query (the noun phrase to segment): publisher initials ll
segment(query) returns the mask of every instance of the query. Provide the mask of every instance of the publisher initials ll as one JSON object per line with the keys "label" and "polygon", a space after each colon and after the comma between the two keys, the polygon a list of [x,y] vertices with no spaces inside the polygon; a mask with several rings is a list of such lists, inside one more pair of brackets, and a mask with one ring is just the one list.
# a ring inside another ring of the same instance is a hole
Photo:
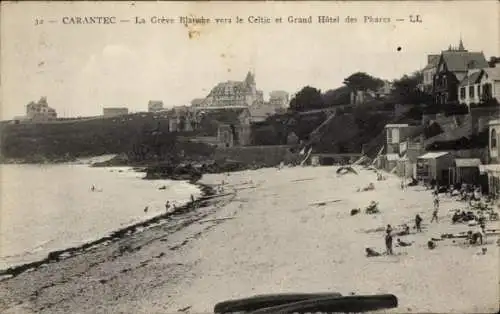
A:
{"label": "publisher initials ll", "polygon": [[409,18],[410,22],[413,23],[422,23],[421,16],[419,15],[410,15]]}

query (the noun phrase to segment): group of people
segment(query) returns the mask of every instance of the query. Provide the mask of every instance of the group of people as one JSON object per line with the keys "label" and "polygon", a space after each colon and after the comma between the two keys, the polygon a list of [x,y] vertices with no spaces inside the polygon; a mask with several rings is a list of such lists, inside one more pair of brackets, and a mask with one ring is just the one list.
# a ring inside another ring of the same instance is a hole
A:
{"label": "group of people", "polygon": [[[166,212],[168,213],[172,205],[171,205],[170,201],[166,200],[168,201],[165,204]],[[146,206],[144,209],[144,213],[147,213],[149,209],[149,206]],[[174,207],[175,209],[175,204]]]}
{"label": "group of people", "polygon": [[[386,255],[394,255],[393,246],[394,231],[391,225],[388,224],[385,230],[385,237]],[[371,248],[366,248],[365,250],[367,257],[381,256],[381,253],[378,252]],[[401,236],[410,234],[410,227],[406,224],[403,225],[403,230],[395,234]],[[407,247],[412,245],[412,242],[408,242],[401,240],[399,237],[397,240],[397,246],[402,247]],[[420,221],[419,224],[420,226]]]}
{"label": "group of people", "polygon": [[[474,231],[471,230],[467,232],[466,243],[473,245],[483,245],[485,242],[485,224],[486,220],[484,216],[483,216],[476,219],[480,228]],[[439,193],[441,190],[438,185],[434,183],[432,186],[433,208],[432,217],[430,222],[439,222],[439,218],[438,214],[440,206],[440,202]],[[472,186],[463,185],[459,193],[467,200],[479,200],[481,196],[480,188]],[[389,223],[385,229],[385,237],[386,255],[393,255],[393,244],[394,232],[392,227]],[[469,213],[462,212],[462,213],[457,212],[452,219],[453,222],[464,220],[467,220]],[[418,213],[415,217],[415,228],[417,232],[422,232],[422,218]],[[367,258],[368,257],[383,255],[371,248],[365,248]],[[403,229],[395,235],[406,235],[410,234],[410,227],[406,224],[402,225]],[[398,238],[397,241],[397,245],[401,247],[409,246],[413,243],[403,241]],[[429,249],[434,249],[436,246],[434,239],[427,243]],[[404,181],[401,181],[401,188],[403,191],[406,187]],[[486,250],[483,249],[482,254],[485,254]]]}

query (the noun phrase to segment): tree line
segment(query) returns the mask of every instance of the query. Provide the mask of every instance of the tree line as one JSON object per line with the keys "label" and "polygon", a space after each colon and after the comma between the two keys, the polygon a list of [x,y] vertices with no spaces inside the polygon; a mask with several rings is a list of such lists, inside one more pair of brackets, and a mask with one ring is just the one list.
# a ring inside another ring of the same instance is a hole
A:
{"label": "tree line", "polygon": [[[323,93],[318,89],[309,85],[304,87],[291,99],[290,106],[290,110],[295,111],[304,111],[351,104],[351,92],[362,91],[376,91],[383,87],[385,83],[382,79],[375,77],[364,72],[357,72],[344,79],[343,86],[335,89],[331,89]],[[412,104],[427,103],[431,101],[431,96],[421,91],[418,86],[422,81],[423,75],[421,71],[417,71],[409,75],[406,75],[392,82],[392,88],[389,95],[383,102],[390,103]]]}

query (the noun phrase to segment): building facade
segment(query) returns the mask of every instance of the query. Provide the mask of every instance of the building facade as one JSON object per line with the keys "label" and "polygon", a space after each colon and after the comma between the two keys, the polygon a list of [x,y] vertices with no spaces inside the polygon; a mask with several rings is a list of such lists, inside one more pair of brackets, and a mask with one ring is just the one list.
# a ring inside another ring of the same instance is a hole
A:
{"label": "building facade", "polygon": [[469,70],[489,67],[483,52],[470,52],[465,49],[461,40],[458,48],[454,48],[450,47],[448,50],[442,52],[437,66],[437,70],[433,82],[433,93],[434,103],[437,105],[446,105],[456,103],[458,104],[458,90],[460,82],[465,78]]}
{"label": "building facade", "polygon": [[194,108],[203,107],[205,102],[205,99],[203,98],[196,98],[191,101],[191,106]]}
{"label": "building facade", "polygon": [[426,182],[427,183],[435,179],[439,185],[446,185],[450,184],[450,170],[453,166],[454,158],[449,152],[429,152],[417,158],[416,170],[417,180]]}
{"label": "building facade", "polygon": [[434,76],[436,73],[439,60],[440,56],[439,54],[432,54],[427,56],[427,64],[422,71],[423,76],[423,80],[421,85],[420,86],[420,90],[427,93],[431,94],[433,90],[433,86]]}
{"label": "building facade", "polygon": [[497,164],[500,163],[500,119],[496,119],[489,122],[489,132],[488,149],[489,163]]}
{"label": "building facade", "polygon": [[35,103],[36,102],[30,102],[26,107],[26,119],[35,122],[40,122],[49,121],[57,119],[57,115],[56,110],[48,106],[47,99],[46,97],[41,97],[39,101]]}
{"label": "building facade", "polygon": [[385,126],[386,136],[386,150],[387,154],[400,154],[404,153],[401,143],[405,143],[409,136],[409,132],[412,127],[407,124],[388,124]]}
{"label": "building facade", "polygon": [[155,100],[150,100],[148,103],[148,112],[159,112],[164,110],[164,106],[163,101]]}
{"label": "building facade", "polygon": [[500,148],[499,144],[500,140],[500,119],[489,121],[488,146],[488,164],[480,166],[480,171],[487,174],[488,178],[488,193],[498,196],[500,193]]}
{"label": "building facade", "polygon": [[111,117],[123,115],[127,115],[129,112],[128,108],[124,107],[106,107],[108,108],[103,108],[103,116],[106,117]]}
{"label": "building facade", "polygon": [[229,81],[220,83],[213,88],[202,103],[203,107],[228,107],[251,106],[257,103],[263,103],[263,92],[256,89],[256,84],[254,75],[249,71],[244,81]]}
{"label": "building facade", "polygon": [[482,69],[477,69],[469,70],[466,76],[458,86],[459,103],[466,105],[470,108],[472,106],[478,106],[492,100],[500,101],[500,68],[486,68]]}
{"label": "building facade", "polygon": [[284,91],[272,91],[271,93],[270,91],[269,105],[272,107],[276,109],[281,108],[287,108],[289,105],[290,100],[289,97],[289,93],[288,93]]}

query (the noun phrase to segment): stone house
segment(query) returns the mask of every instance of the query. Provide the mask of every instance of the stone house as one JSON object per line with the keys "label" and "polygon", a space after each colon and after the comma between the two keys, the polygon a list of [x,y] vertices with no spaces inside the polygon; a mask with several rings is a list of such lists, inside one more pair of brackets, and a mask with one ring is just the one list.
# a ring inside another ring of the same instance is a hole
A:
{"label": "stone house", "polygon": [[199,128],[198,130],[202,136],[209,137],[215,137],[217,140],[218,146],[222,147],[245,146],[250,144],[250,127],[251,115],[249,109],[246,107],[234,107],[230,108],[204,108],[196,113],[199,124]]}
{"label": "stone house", "polygon": [[30,102],[26,107],[26,119],[35,122],[42,122],[54,120],[57,118],[56,110],[48,106],[47,99],[46,97],[41,97],[39,101],[35,103],[36,102]]}

